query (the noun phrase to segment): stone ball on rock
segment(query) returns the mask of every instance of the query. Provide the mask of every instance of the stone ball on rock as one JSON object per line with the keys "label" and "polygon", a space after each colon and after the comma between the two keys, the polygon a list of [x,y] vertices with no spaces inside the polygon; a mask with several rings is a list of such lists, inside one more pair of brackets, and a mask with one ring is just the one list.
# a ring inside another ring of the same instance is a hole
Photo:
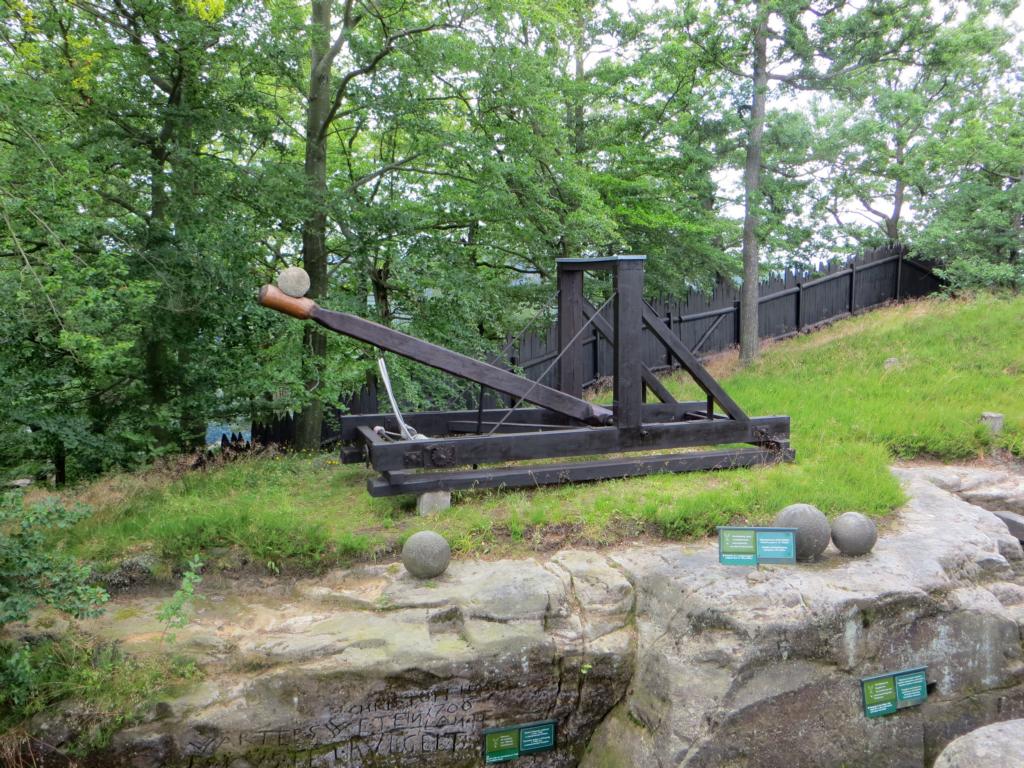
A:
{"label": "stone ball on rock", "polygon": [[421,531],[410,536],[405,543],[402,550],[402,562],[406,569],[412,576],[422,579],[434,578],[443,574],[449,564],[451,556],[450,546],[444,537],[434,531]]}
{"label": "stone ball on rock", "polygon": [[299,267],[290,267],[283,270],[278,277],[277,285],[280,290],[289,296],[297,298],[301,298],[309,291],[311,283],[308,273],[303,269]]}
{"label": "stone ball on rock", "polygon": [[877,529],[873,520],[858,512],[847,512],[835,519],[831,527],[831,538],[836,547],[844,554],[850,556],[858,556],[866,554],[871,551],[877,540]]}
{"label": "stone ball on rock", "polygon": [[819,509],[809,504],[794,504],[786,507],[777,514],[774,521],[776,527],[795,528],[796,558],[802,561],[814,560],[825,550],[831,537],[831,530],[827,518]]}

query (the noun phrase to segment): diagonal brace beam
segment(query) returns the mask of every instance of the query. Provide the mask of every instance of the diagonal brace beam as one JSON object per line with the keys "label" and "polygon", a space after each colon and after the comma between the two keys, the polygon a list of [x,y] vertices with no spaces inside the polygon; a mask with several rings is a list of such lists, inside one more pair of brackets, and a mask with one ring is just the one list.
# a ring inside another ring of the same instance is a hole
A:
{"label": "diagonal brace beam", "polygon": [[699,386],[720,405],[730,418],[741,421],[746,421],[750,418],[732,399],[702,365],[682,341],[672,334],[658,315],[645,303],[643,310],[643,322],[655,335],[662,344],[678,359],[680,363],[691,375]]}
{"label": "diagonal brace beam", "polygon": [[[615,336],[613,327],[606,319],[599,314],[593,304],[584,299],[581,306],[584,317],[613,345],[615,344]],[[644,383],[662,403],[676,403],[675,399],[648,366],[641,364],[641,375]]]}

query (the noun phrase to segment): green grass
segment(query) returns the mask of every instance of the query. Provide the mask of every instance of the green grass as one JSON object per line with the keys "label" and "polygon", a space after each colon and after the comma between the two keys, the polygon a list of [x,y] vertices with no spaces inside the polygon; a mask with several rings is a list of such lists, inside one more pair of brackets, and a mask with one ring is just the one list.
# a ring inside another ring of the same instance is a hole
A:
{"label": "green grass", "polygon": [[[241,462],[216,471],[191,473],[170,483],[150,483],[95,505],[94,517],[74,529],[70,543],[79,555],[103,561],[135,549],[153,547],[163,558],[180,563],[194,552],[229,549],[270,570],[306,568],[388,556],[413,532],[428,526],[448,536],[456,553],[509,554],[570,544],[605,544],[642,533],[673,538],[701,536],[728,522],[765,522],[789,502],[812,502],[831,516],[851,509],[882,516],[901,503],[903,494],[887,468],[894,458],[927,457],[955,461],[976,457],[994,446],[1024,454],[1024,298],[985,297],[969,301],[934,299],[877,311],[768,348],[756,365],[724,380],[731,395],[752,415],[790,414],[798,462],[769,468],[652,477],[531,491],[459,493],[452,508],[426,521],[416,516],[411,500],[373,499],[365,493],[366,468],[339,465],[329,457],[291,457]],[[996,444],[979,423],[979,414],[988,409],[1006,414],[1006,431]],[[669,383],[679,397],[697,397],[694,385],[677,378]],[[889,357],[899,362],[886,369]]]}
{"label": "green grass", "polygon": [[73,631],[56,638],[46,638],[33,643],[0,643],[0,742],[11,752],[26,748],[26,732],[20,728],[33,715],[53,711],[60,702],[74,699],[77,737],[67,749],[71,755],[83,755],[106,746],[114,733],[139,719],[154,702],[183,690],[200,675],[194,663],[181,657],[165,654],[144,658],[125,654],[114,644],[104,643]]}

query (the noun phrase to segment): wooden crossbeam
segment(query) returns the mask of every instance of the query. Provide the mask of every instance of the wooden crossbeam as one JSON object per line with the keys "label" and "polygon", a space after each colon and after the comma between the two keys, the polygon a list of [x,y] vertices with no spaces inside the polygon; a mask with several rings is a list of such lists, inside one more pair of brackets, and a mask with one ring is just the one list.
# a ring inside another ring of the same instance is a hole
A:
{"label": "wooden crossbeam", "polygon": [[[508,409],[495,408],[479,411],[475,409],[415,412],[402,415],[407,425],[428,436],[439,436],[449,434],[453,422],[475,421],[479,418],[486,421],[496,422],[508,413]],[[704,407],[704,401],[690,401],[678,403],[645,403],[642,407],[643,423],[660,423],[684,420],[690,418],[689,413]],[[392,413],[345,415],[340,418],[340,442],[351,442],[356,439],[358,426],[383,426],[390,432],[398,432],[397,421]],[[541,408],[516,408],[508,420],[520,423],[580,427],[582,423],[555,412]]]}
{"label": "wooden crossbeam", "polygon": [[642,425],[642,429],[622,430],[616,427],[585,428],[522,434],[498,434],[397,442],[381,442],[368,436],[368,427],[358,428],[368,444],[371,465],[380,472],[416,468],[447,469],[460,466],[532,459],[663,449],[733,443],[750,443],[766,446],[789,440],[789,416],[774,416],[742,420],[704,420]]}
{"label": "wooden crossbeam", "polygon": [[548,485],[594,481],[615,478],[634,477],[658,473],[700,471],[745,467],[793,460],[794,452],[787,448],[772,450],[757,448],[737,449],[600,460],[594,461],[446,472],[391,472],[387,477],[371,478],[366,485],[371,496],[387,496],[403,494],[418,494],[433,491],[448,491],[489,488],[527,488]]}

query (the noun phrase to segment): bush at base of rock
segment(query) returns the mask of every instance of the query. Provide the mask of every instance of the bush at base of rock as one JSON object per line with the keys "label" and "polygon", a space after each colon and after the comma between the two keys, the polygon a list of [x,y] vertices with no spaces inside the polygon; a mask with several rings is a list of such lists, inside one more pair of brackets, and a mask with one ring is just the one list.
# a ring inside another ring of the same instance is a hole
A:
{"label": "bush at base of rock", "polygon": [[776,527],[796,528],[796,559],[802,561],[815,560],[826,549],[831,537],[831,530],[828,520],[820,510],[809,504],[794,504],[786,507],[777,514],[774,521]]}

